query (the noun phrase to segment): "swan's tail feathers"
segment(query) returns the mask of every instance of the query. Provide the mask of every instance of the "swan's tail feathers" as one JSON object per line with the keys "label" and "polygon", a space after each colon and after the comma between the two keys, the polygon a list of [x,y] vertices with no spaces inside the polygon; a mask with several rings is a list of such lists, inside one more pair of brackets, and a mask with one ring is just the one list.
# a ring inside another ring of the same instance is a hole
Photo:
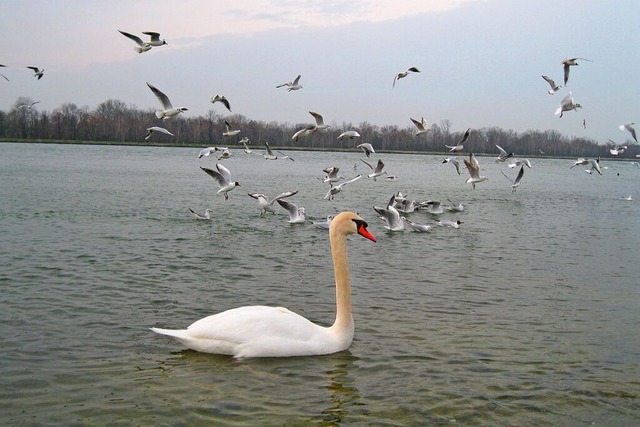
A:
{"label": "swan's tail feathers", "polygon": [[153,327],[148,329],[158,334],[163,335],[169,336],[180,340],[188,339],[188,331],[186,330],[174,330],[170,329],[154,328]]}

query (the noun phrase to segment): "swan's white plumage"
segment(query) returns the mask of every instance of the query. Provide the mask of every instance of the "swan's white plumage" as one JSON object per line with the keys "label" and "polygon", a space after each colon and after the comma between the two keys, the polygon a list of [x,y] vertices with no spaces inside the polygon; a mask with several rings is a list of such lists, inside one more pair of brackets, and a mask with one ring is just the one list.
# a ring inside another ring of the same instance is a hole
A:
{"label": "swan's white plumage", "polygon": [[183,330],[174,330],[158,328],[150,328],[154,332],[172,337],[188,348],[201,352],[231,355],[238,358],[253,357],[282,357],[329,354],[345,350],[351,345],[354,333],[354,325],[351,309],[351,295],[346,246],[348,235],[358,233],[371,240],[376,240],[366,229],[366,224],[356,213],[344,212],[334,218],[330,227],[330,239],[336,284],[336,318],[332,326],[326,327],[318,325],[284,307],[248,306],[232,309],[200,319]]}

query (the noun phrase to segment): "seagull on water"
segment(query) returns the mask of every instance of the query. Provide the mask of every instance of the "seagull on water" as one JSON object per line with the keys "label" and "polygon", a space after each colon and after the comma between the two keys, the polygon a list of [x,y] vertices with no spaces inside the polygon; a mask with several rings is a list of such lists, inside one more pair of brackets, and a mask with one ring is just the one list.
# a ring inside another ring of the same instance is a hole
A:
{"label": "seagull on water", "polygon": [[146,44],[153,47],[157,47],[165,45],[169,45],[168,44],[164,39],[160,39],[160,34],[156,32],[153,32],[150,31],[141,33],[147,35],[151,38],[150,39]]}
{"label": "seagull on water", "polygon": [[498,145],[497,144],[495,145],[499,150],[500,152],[498,156],[495,161],[498,162],[505,162],[506,160],[514,155],[512,152],[507,153],[505,150]]}
{"label": "seagull on water", "polygon": [[395,195],[390,199],[385,208],[379,207],[374,206],[373,208],[380,216],[380,218],[384,220],[386,224],[384,228],[389,231],[402,231],[406,228],[403,220],[398,210],[394,207],[395,201]]}
{"label": "seagull on water", "polygon": [[571,91],[562,99],[560,107],[559,106],[555,112],[555,115],[559,115],[560,119],[562,117],[564,112],[573,110],[577,111],[578,108],[582,108],[581,104],[575,102]]}
{"label": "seagull on water", "polygon": [[212,213],[212,210],[208,208],[205,210],[203,214],[200,214],[193,210],[194,209],[189,208],[189,209],[196,219],[201,220],[210,220],[211,218],[210,214]]}
{"label": "seagull on water", "polygon": [[287,91],[289,91],[298,90],[303,88],[299,83],[301,76],[302,75],[298,75],[293,81],[284,83],[276,86],[276,88],[285,87],[287,87]]}
{"label": "seagull on water", "polygon": [[356,148],[360,148],[364,153],[367,157],[370,157],[375,151],[371,143],[362,143],[358,145],[357,144]]}
{"label": "seagull on water", "polygon": [[285,209],[289,212],[289,218],[288,222],[291,224],[298,224],[306,222],[306,213],[304,207],[300,207],[288,201],[280,199],[276,201]]}
{"label": "seagull on water", "polygon": [[634,140],[638,142],[635,129],[633,126],[636,124],[633,122],[628,122],[624,124],[619,126],[619,129],[623,131],[625,130],[629,132]]}
{"label": "seagull on water", "polygon": [[517,187],[520,185],[520,182],[524,174],[524,166],[525,165],[521,166],[519,171],[515,180],[511,178],[501,170],[502,175],[510,181],[511,183],[512,192],[516,192]]}
{"label": "seagull on water", "polygon": [[357,131],[351,130],[347,131],[346,131],[339,135],[337,139],[340,140],[342,140],[346,138],[351,139],[355,139],[360,137],[360,135]]}
{"label": "seagull on water", "polygon": [[548,92],[548,93],[552,95],[556,93],[556,92],[560,90],[560,86],[556,84],[554,80],[548,76],[542,75],[542,78],[549,84],[551,88]]}
{"label": "seagull on water", "polygon": [[456,156],[452,158],[447,157],[443,159],[442,163],[449,163],[453,164],[459,176],[460,175],[461,175],[460,169],[460,165],[458,160]]}
{"label": "seagull on water", "polygon": [[218,95],[216,95],[211,98],[211,103],[216,104],[214,103],[219,102],[222,104],[231,112],[231,109],[230,104],[226,97],[224,96]]}
{"label": "seagull on water", "polygon": [[466,183],[471,183],[474,190],[476,185],[476,184],[484,181],[488,179],[487,177],[480,175],[480,167],[477,159],[471,151],[468,162],[465,158],[464,162],[469,172],[470,176],[466,181]]}
{"label": "seagull on water", "polygon": [[404,71],[397,73],[395,77],[394,78],[392,87],[395,87],[396,81],[400,79],[404,78],[408,76],[410,72],[419,73],[420,73],[420,71],[417,67],[413,66]]}
{"label": "seagull on water", "polygon": [[228,192],[233,190],[236,186],[241,186],[239,182],[235,181],[232,181],[230,171],[226,167],[219,163],[215,165],[217,170],[208,169],[210,168],[200,167],[203,171],[213,178],[216,179],[220,187],[216,194],[223,194],[225,199],[228,200]]}
{"label": "seagull on water", "polygon": [[147,140],[151,137],[152,133],[157,132],[163,133],[172,136],[174,136],[171,132],[166,129],[162,127],[157,126],[153,126],[146,129],[147,132],[144,139]]}
{"label": "seagull on water", "polygon": [[134,50],[139,53],[143,53],[148,51],[151,50],[152,46],[149,42],[145,42],[139,37],[135,35],[119,30],[118,30],[121,34],[135,42],[138,46],[134,46]]}
{"label": "seagull on water", "polygon": [[163,120],[166,120],[183,112],[189,110],[184,107],[180,107],[174,108],[171,103],[168,97],[161,91],[149,83],[147,81],[147,85],[151,90],[157,98],[162,105],[163,110],[159,110],[155,111],[156,117]]}
{"label": "seagull on water", "polygon": [[333,200],[336,194],[340,193],[343,189],[344,186],[357,180],[361,178],[362,178],[362,174],[360,174],[355,177],[349,180],[343,182],[335,186],[333,182],[329,183],[331,185],[329,190],[323,199],[328,200]]}
{"label": "seagull on water", "polygon": [[414,222],[410,220],[405,217],[400,217],[407,223],[408,223],[411,228],[415,231],[425,233],[423,232],[430,233],[432,229],[433,228],[429,225]]}
{"label": "seagull on water", "polygon": [[39,80],[43,77],[44,71],[44,69],[39,69],[38,67],[32,66],[25,67],[34,71],[34,77],[38,80]]}
{"label": "seagull on water", "polygon": [[367,175],[369,178],[373,178],[374,181],[376,181],[376,178],[381,176],[387,173],[387,172],[383,170],[385,166],[383,162],[379,159],[375,167],[370,163],[366,161],[363,159],[360,160],[366,164],[366,165],[370,167],[373,172],[372,173]]}
{"label": "seagull on water", "polygon": [[462,151],[464,147],[463,144],[469,137],[470,135],[470,128],[468,128],[463,135],[460,141],[454,146],[450,146],[445,144],[445,148],[446,147],[450,149],[449,151],[452,152],[458,152]]}
{"label": "seagull on water", "polygon": [[567,82],[569,78],[570,68],[572,66],[578,66],[577,60],[582,60],[590,62],[594,62],[588,59],[577,57],[574,58],[570,58],[563,61],[562,60],[564,75],[564,85],[566,86]]}
{"label": "seagull on water", "polygon": [[460,228],[460,226],[463,222],[459,220],[454,221],[448,220],[441,220],[436,222],[437,226],[448,227],[458,229]]}
{"label": "seagull on water", "polygon": [[429,131],[428,126],[428,124],[424,118],[423,116],[422,119],[419,121],[415,119],[411,118],[410,119],[416,127],[417,129],[415,133],[414,132],[414,136],[419,136],[419,135],[427,133]]}
{"label": "seagull on water", "polygon": [[334,216],[332,215],[328,215],[325,221],[313,221],[312,224],[319,228],[325,229],[329,229],[332,219],[333,221]]}
{"label": "seagull on water", "polygon": [[268,197],[261,193],[248,193],[249,196],[257,200],[260,208],[260,217],[261,217],[268,212],[270,212],[275,215],[275,210],[273,206],[276,201],[292,196],[298,193],[297,189],[296,191],[290,192],[284,192],[270,200]]}

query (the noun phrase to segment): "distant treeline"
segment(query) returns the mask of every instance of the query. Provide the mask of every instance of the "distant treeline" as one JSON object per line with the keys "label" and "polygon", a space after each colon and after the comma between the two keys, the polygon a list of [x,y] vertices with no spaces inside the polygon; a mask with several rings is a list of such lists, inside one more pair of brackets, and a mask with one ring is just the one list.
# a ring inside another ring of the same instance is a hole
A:
{"label": "distant treeline", "polygon": [[[0,139],[32,140],[99,141],[114,143],[139,143],[144,141],[147,128],[154,125],[165,127],[176,136],[153,134],[148,142],[157,145],[162,145],[233,146],[243,137],[247,137],[253,147],[262,147],[265,141],[276,147],[297,147],[323,150],[340,149],[352,149],[361,142],[369,142],[379,151],[398,151],[446,153],[445,145],[455,145],[461,138],[463,132],[451,132],[448,119],[432,125],[428,133],[414,137],[414,126],[378,126],[365,122],[356,124],[348,123],[332,123],[332,129],[318,132],[294,142],[291,138],[295,132],[314,123],[311,115],[309,122],[296,124],[258,121],[236,114],[224,116],[211,110],[206,116],[186,117],[178,116],[164,122],[156,118],[152,109],[140,109],[118,100],[107,100],[93,110],[70,103],[64,104],[50,112],[37,110],[37,104],[30,108],[31,99],[22,97],[17,100],[9,112],[0,111]],[[584,157],[611,157],[608,146],[599,145],[593,140],[585,138],[569,138],[553,130],[517,132],[495,127],[472,129],[470,137],[465,144],[465,152],[471,150],[477,153],[497,154],[496,144],[518,156]],[[222,136],[225,129],[225,119],[236,128],[241,129],[241,134],[230,139]],[[337,140],[337,135],[346,130],[356,130],[362,137],[355,140]],[[639,145],[630,145],[620,158],[633,158],[640,153]]]}

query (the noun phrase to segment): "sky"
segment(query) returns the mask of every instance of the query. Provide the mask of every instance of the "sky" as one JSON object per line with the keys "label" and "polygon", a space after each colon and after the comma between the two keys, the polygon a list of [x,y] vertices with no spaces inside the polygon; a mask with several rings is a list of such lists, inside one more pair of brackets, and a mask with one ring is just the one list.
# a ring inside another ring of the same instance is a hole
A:
{"label": "sky", "polygon": [[[451,131],[496,127],[520,132],[553,130],[569,137],[587,137],[603,145],[609,139],[621,144],[630,137],[617,127],[624,122],[640,122],[640,3],[636,0],[603,1],[599,0],[392,0],[241,0],[230,2],[199,0],[114,0],[106,1],[4,0],[0,8],[0,64],[6,65],[0,72],[11,81],[0,78],[0,110],[9,111],[20,96],[41,102],[34,108],[51,112],[67,102],[93,109],[106,100],[115,99],[143,110],[161,106],[145,83],[149,82],[168,95],[174,105],[189,108],[184,117],[204,116],[211,110],[225,116],[231,114],[220,104],[211,104],[210,98],[218,93],[227,97],[234,113],[259,121],[298,124],[313,123],[308,111],[316,111],[339,132],[349,123],[355,130],[363,122],[379,126],[412,127],[411,118],[424,118],[429,124],[449,121]],[[168,44],[138,55],[133,42],[120,34],[118,29],[146,38],[142,31],[158,31]],[[562,84],[562,61],[573,56],[589,59],[572,68],[567,87],[550,96],[543,74]],[[582,108],[559,117],[553,114],[569,90]],[[300,73],[303,89],[289,92],[275,85],[293,80]],[[392,84],[396,74],[412,66],[422,70]],[[45,69],[44,77],[38,82],[26,65]]]}

